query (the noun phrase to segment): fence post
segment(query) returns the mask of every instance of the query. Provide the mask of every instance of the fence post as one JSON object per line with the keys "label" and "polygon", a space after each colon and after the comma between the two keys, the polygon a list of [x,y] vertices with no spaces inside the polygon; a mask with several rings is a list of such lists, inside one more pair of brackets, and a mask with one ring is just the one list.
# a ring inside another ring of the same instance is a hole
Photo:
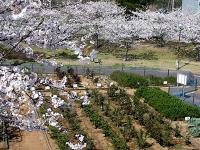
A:
{"label": "fence post", "polygon": [[124,69],[124,64],[122,62],[121,66],[122,64],[121,68],[122,66],[121,70],[123,73]]}
{"label": "fence post", "polygon": [[100,72],[100,68],[101,70],[100,66],[100,62],[99,64],[99,75],[101,75]]}
{"label": "fence post", "polygon": [[168,78],[169,76],[169,68],[168,70]]}
{"label": "fence post", "polygon": [[11,66],[11,61],[9,64],[9,68],[12,69]]}
{"label": "fence post", "polygon": [[31,72],[35,72],[33,70],[33,63],[31,63]]}
{"label": "fence post", "polygon": [[78,69],[76,65],[76,73],[78,76]]}
{"label": "fence post", "polygon": [[196,78],[195,81],[195,90],[198,90],[197,86],[199,85],[197,85],[198,83],[197,79]]}
{"label": "fence post", "polygon": [[170,94],[170,86],[169,84],[168,90],[168,94]]}
{"label": "fence post", "polygon": [[193,94],[193,106],[194,104],[194,92]]}
{"label": "fence post", "polygon": [[146,74],[146,70],[144,66],[144,78]]}

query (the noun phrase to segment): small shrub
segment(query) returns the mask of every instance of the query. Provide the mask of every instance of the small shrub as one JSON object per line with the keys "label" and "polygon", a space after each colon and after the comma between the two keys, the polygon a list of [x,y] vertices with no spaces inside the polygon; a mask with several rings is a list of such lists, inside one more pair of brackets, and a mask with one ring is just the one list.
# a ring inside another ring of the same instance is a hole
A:
{"label": "small shrub", "polygon": [[147,133],[145,131],[141,130],[137,132],[136,140],[139,147],[139,148],[143,149],[144,148],[148,148],[150,145],[146,142],[147,138]]}
{"label": "small shrub", "polygon": [[53,95],[59,95],[59,89],[52,87],[50,90],[50,91],[52,94]]}
{"label": "small shrub", "polygon": [[98,83],[99,82],[99,78],[97,77],[93,79],[93,83]]}
{"label": "small shrub", "polygon": [[115,85],[113,85],[110,87],[109,88],[107,91],[108,96],[112,98],[117,96],[117,93],[116,92],[118,91],[118,87]]}

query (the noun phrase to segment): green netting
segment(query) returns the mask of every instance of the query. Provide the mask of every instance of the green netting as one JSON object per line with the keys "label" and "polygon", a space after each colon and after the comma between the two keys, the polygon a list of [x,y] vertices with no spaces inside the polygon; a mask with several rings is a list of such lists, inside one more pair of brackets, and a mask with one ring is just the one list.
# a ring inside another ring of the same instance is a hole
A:
{"label": "green netting", "polygon": [[200,137],[200,118],[191,118],[188,122],[188,128],[192,136],[196,137]]}

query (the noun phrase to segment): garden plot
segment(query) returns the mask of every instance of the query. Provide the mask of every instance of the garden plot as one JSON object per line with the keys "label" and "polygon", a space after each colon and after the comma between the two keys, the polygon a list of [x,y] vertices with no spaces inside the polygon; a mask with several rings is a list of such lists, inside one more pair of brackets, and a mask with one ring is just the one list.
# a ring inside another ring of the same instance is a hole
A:
{"label": "garden plot", "polygon": [[[68,97],[67,95],[68,99],[72,99],[76,100],[78,97],[76,96],[82,94],[80,92],[77,94],[76,95],[73,91],[73,93],[69,93]],[[81,98],[81,97],[85,96],[83,95],[84,96],[79,96],[80,100]],[[89,130],[88,132],[90,132]],[[84,100],[83,101],[84,103]],[[83,104],[83,103],[82,102],[82,104]],[[110,145],[110,144],[109,143],[109,145]]]}
{"label": "garden plot", "polygon": [[[196,117],[194,116],[199,116],[199,114],[200,110],[196,107],[182,101],[162,91],[158,88],[150,88],[146,86],[149,84],[143,84],[144,83],[148,81],[148,80],[141,77],[136,76],[134,79],[134,75],[133,75],[126,73],[118,73],[120,74],[116,73],[118,72],[114,73],[114,78],[113,78],[112,74],[111,77],[117,81],[119,80],[119,83],[124,86],[134,86],[140,89],[137,89],[135,95],[137,95],[133,97],[134,106],[136,106],[140,108],[135,110],[139,111],[140,116],[137,117],[137,113],[133,113],[139,121],[146,129],[150,130],[150,134],[160,143],[166,145],[166,144],[173,148],[177,146],[190,147],[196,148],[199,147],[200,143],[198,144],[194,142],[192,142],[193,140],[198,141],[198,139],[192,138],[188,132],[188,129],[186,129],[188,134],[186,135],[185,131],[183,131],[183,126],[184,122],[177,124],[174,122],[172,123],[177,125],[173,125],[172,127],[171,123],[173,120],[177,120],[181,119],[182,120],[187,116]],[[155,135],[153,134],[157,132],[152,130],[156,129],[154,127],[155,123],[160,128],[164,127],[161,131],[158,127],[157,130],[160,130],[159,134]],[[174,132],[173,136],[168,136],[168,140],[171,139],[169,143],[165,143],[167,139],[166,133],[170,131],[168,130],[172,130],[169,135],[173,132]],[[114,90],[110,90],[110,95],[115,95],[113,91],[117,91],[117,87],[113,87]],[[148,122],[149,117],[148,115],[148,111],[152,113],[150,114],[154,116],[154,117],[151,116],[151,122]],[[163,135],[161,134],[164,130],[165,134],[165,138],[162,138]],[[132,83],[138,83],[136,82],[143,83],[141,84],[137,84],[137,86],[136,86]],[[172,120],[167,119],[164,117],[171,118]],[[179,138],[180,135],[184,136],[182,137],[184,138]],[[154,124],[150,123],[154,122]],[[128,79],[133,78],[130,80]],[[174,106],[169,106],[172,105]]]}
{"label": "garden plot", "polygon": [[75,104],[75,108],[79,117],[80,121],[81,119],[81,124],[84,129],[85,127],[85,129],[89,135],[89,136],[93,137],[94,141],[94,145],[95,144],[97,149],[111,150],[114,149],[113,145],[111,143],[107,138],[106,140],[104,133],[103,135],[102,130],[98,129],[97,130],[93,124],[92,124],[90,120],[80,108],[77,104]]}
{"label": "garden plot", "polygon": [[[64,76],[60,78],[41,77],[34,81],[34,86],[29,87],[25,94],[24,98],[29,99],[22,103],[22,98],[20,104],[22,109],[21,116],[29,117],[29,121],[33,122],[33,125],[27,124],[26,129],[33,130],[35,128],[39,129],[36,120],[40,118],[44,129],[48,129],[48,132],[58,145],[59,149],[67,149],[71,147],[73,149],[105,149],[108,145],[109,149],[132,149],[141,148],[154,149],[158,148],[160,149],[167,147],[174,150],[176,146],[187,146],[178,129],[171,127],[170,121],[167,120],[160,114],[143,102],[137,97],[131,96],[122,88],[116,87],[116,82],[112,82],[109,78],[102,76],[94,77],[90,79],[86,77],[80,77],[79,84],[85,85],[85,89],[74,88],[68,85],[68,80],[70,77],[70,85],[77,83],[77,76],[72,74],[69,76]],[[102,86],[107,88],[97,88],[97,83],[101,83]],[[134,91],[127,87],[129,93],[134,93]],[[23,114],[30,112],[35,111],[27,116]],[[140,89],[136,91],[141,93]],[[48,96],[44,94],[48,92]],[[35,120],[32,120],[34,115]],[[145,80],[139,80],[143,82]]]}
{"label": "garden plot", "polygon": [[69,103],[70,102],[66,102],[57,96],[55,96],[55,95],[51,97],[51,100],[47,100],[48,105],[45,106],[43,106],[49,108],[46,110],[46,114],[44,109],[40,112],[45,114],[43,114],[47,116],[49,112],[53,115],[52,111],[58,113],[62,115],[62,118],[59,119],[57,123],[53,120],[52,121],[50,124],[50,133],[51,137],[55,139],[60,149],[64,149],[68,147],[70,147],[73,149],[77,149],[77,148],[81,149],[86,148],[93,149],[94,146],[93,145],[91,141],[89,144],[87,136],[86,138],[85,136],[87,135],[81,128],[79,124],[79,122],[76,118],[76,114],[73,109]]}
{"label": "garden plot", "polygon": [[[4,109],[1,115],[4,115],[5,120],[11,112],[14,117],[8,125],[18,127],[22,130],[26,130],[30,131],[30,136],[23,136],[31,140],[32,135],[35,135],[33,130],[38,130],[38,136],[44,133],[40,130],[50,131],[52,138],[53,136],[56,140],[60,149],[65,149],[70,146],[73,149],[82,149],[86,147],[89,149],[93,149],[94,147],[91,140],[87,138],[87,134],[81,129],[80,125],[77,126],[79,121],[76,118],[76,113],[72,113],[73,116],[66,116],[71,113],[71,108],[70,103],[66,102],[57,96],[60,90],[64,89],[66,81],[65,76],[61,81],[45,78],[37,78],[37,75],[33,73],[28,74],[24,74],[17,68],[13,68],[16,70],[10,70],[7,68],[1,68],[1,91],[5,93],[5,102],[1,101],[2,105],[5,105]],[[49,95],[46,99],[41,91],[45,91],[45,88],[41,90],[41,85],[47,87],[48,85]],[[26,143],[26,138],[24,145],[24,149],[30,149]],[[45,134],[46,140],[49,141],[47,137],[46,132]],[[68,110],[70,112],[64,112],[64,110]],[[37,143],[38,139],[33,139]],[[40,88],[40,91],[36,90]],[[68,118],[66,123],[66,117]],[[47,149],[43,147],[42,149]]]}
{"label": "garden plot", "polygon": [[[150,137],[146,137],[143,139],[143,143],[141,143],[138,145],[137,141],[139,137],[137,135],[142,133],[142,137],[143,136],[145,136],[145,132],[141,132],[146,130],[145,129],[144,126],[139,124],[134,118],[129,115],[125,114],[129,112],[125,112],[126,108],[128,111],[128,108],[122,107],[121,108],[122,104],[119,103],[120,101],[113,97],[112,99],[106,96],[107,95],[101,95],[104,96],[100,99],[106,101],[108,100],[109,101],[109,105],[103,104],[103,106],[100,104],[98,104],[99,102],[98,98],[100,94],[96,93],[96,96],[94,96],[94,102],[92,106],[93,106],[95,110],[99,110],[103,116],[104,114],[107,119],[107,120],[111,120],[109,122],[115,126],[115,128],[119,128],[121,133],[126,140],[130,147],[130,149],[136,149],[136,147],[151,147],[155,145],[159,146],[158,145],[155,140],[151,139]],[[160,147],[159,150],[161,147],[160,145]],[[114,106],[113,104],[114,102]]]}

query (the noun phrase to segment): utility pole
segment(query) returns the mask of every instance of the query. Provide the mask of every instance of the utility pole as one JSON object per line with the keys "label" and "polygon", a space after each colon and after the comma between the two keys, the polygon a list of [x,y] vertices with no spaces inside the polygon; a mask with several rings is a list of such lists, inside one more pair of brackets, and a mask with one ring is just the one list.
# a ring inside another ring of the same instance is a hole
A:
{"label": "utility pole", "polygon": [[[178,77],[180,66],[180,59],[179,61],[180,57],[180,46],[181,42],[180,44],[181,40],[181,33],[183,29],[183,28],[182,24],[179,24],[179,31],[178,44],[178,51],[176,63],[177,74],[177,78]],[[177,87],[179,85],[177,82]]]}
{"label": "utility pole", "polygon": [[179,65],[180,61],[179,63],[180,56],[180,52],[181,40],[181,35],[183,28],[182,24],[179,24],[179,33],[178,42],[178,46],[177,59],[177,64],[178,62],[177,66],[177,70],[181,69],[180,68]]}

